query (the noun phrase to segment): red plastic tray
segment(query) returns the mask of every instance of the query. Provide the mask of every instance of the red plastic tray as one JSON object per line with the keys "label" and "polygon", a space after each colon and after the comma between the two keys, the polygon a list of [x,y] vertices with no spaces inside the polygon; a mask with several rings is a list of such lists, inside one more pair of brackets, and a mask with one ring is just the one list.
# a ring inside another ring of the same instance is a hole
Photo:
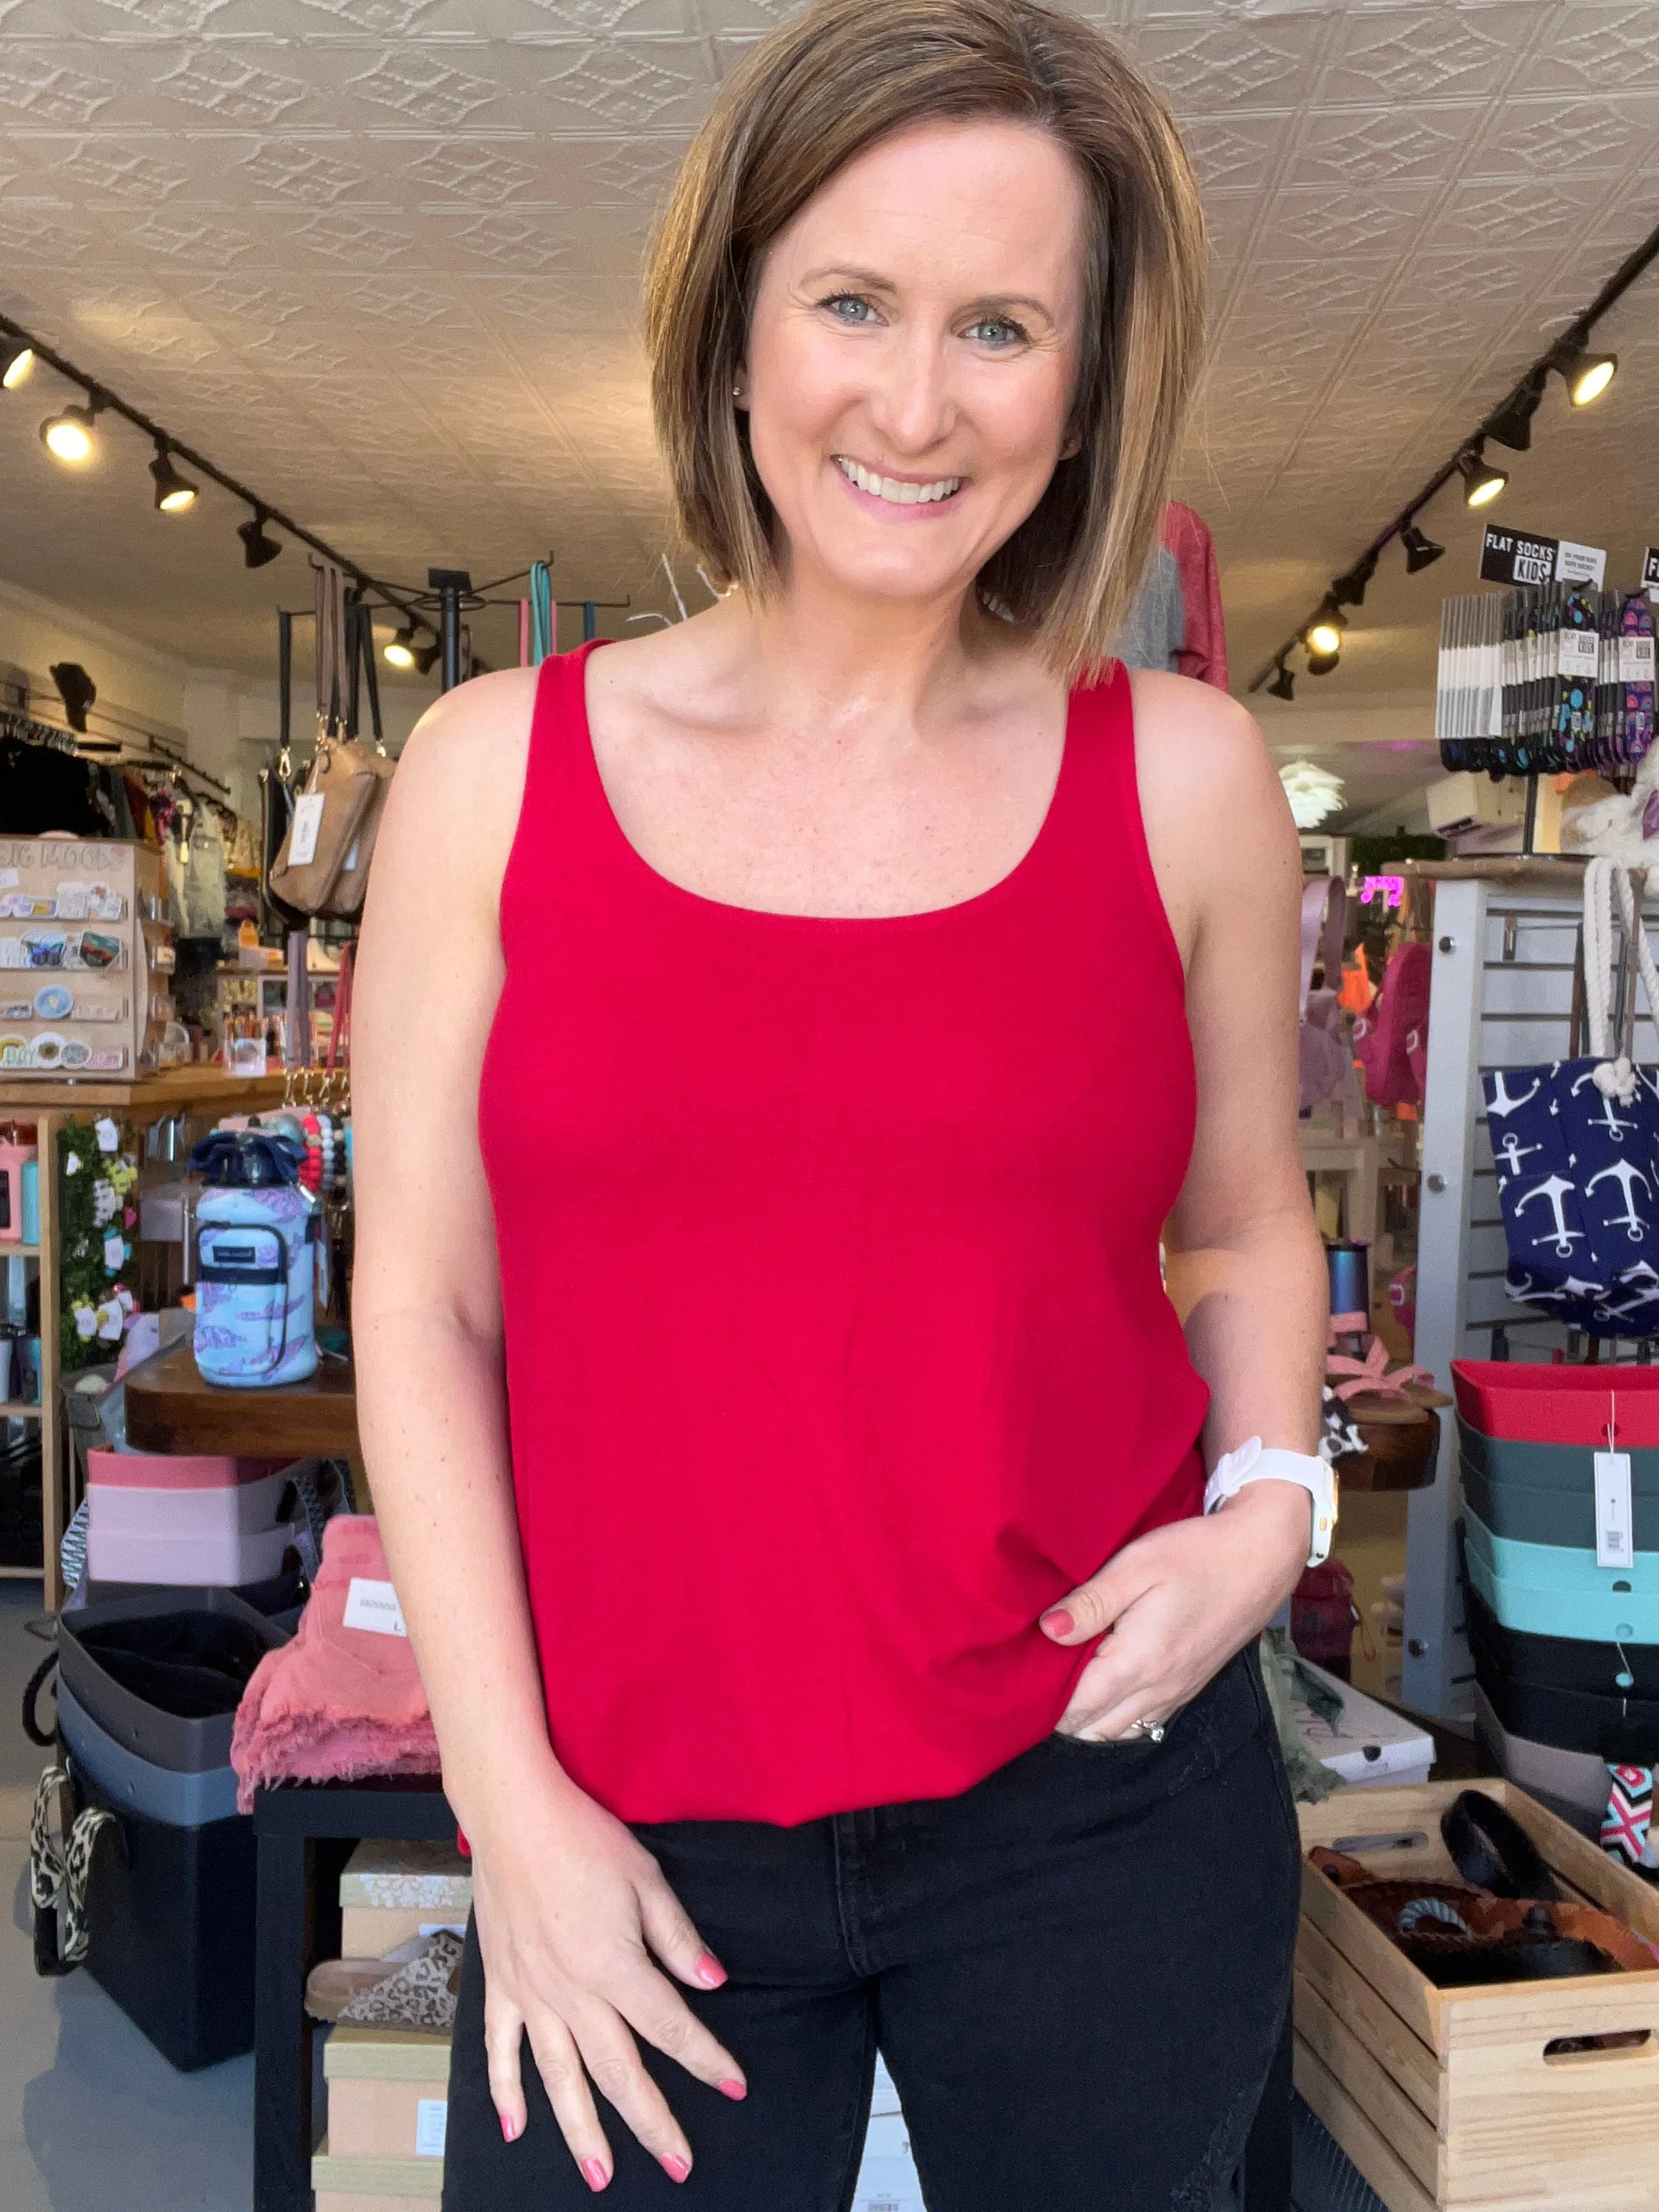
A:
{"label": "red plastic tray", "polygon": [[1625,1447],[1659,1446],[1659,1366],[1571,1366],[1531,1363],[1452,1361],[1451,1367],[1457,1410],[1464,1420],[1489,1437],[1519,1442],[1607,1448],[1609,1419],[1613,1423],[1613,1443]]}

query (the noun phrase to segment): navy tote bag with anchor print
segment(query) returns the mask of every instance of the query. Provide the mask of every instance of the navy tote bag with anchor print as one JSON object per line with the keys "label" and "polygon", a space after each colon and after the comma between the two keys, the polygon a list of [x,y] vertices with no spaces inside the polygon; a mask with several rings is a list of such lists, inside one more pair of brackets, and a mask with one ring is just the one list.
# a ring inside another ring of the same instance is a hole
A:
{"label": "navy tote bag with anchor print", "polygon": [[[1640,973],[1651,1011],[1659,1015],[1659,981],[1639,916],[1640,884],[1609,860],[1595,859],[1586,866],[1583,1000],[1589,1030],[1589,1054],[1530,1067],[1497,1069],[1482,1077],[1508,1254],[1506,1294],[1595,1336],[1635,1339],[1659,1334],[1659,1069],[1636,1067],[1632,1058],[1637,974]],[[1621,905],[1626,947],[1623,1048],[1611,1050],[1611,902],[1615,891]]]}

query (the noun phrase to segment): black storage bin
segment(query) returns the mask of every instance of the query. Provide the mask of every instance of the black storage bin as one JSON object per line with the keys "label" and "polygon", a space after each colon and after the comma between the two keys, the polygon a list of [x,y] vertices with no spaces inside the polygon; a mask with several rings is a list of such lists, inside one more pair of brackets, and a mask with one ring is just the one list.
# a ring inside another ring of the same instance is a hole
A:
{"label": "black storage bin", "polygon": [[174,1827],[121,1807],[70,1757],[68,1762],[76,1811],[99,1805],[116,1814],[121,1833],[120,1847],[106,1832],[94,1850],[88,1898],[89,1940],[86,1969],[155,2046],[181,2072],[192,2072],[252,2050],[256,1907],[256,1847],[252,1819],[238,1816],[194,1827]]}
{"label": "black storage bin", "polygon": [[204,1588],[119,1594],[66,1612],[60,1619],[59,1657],[64,1683],[92,1720],[121,1746],[155,1765],[179,1772],[199,1772],[228,1765],[234,1714],[247,1680],[265,1654],[289,1640],[287,1632],[228,1591]]}

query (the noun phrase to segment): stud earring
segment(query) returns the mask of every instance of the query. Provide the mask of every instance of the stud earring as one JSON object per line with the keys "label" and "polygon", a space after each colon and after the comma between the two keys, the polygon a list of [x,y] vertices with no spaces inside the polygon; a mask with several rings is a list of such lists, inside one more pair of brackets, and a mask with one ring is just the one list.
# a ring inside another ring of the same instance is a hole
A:
{"label": "stud earring", "polygon": [[732,386],[732,396],[735,400],[741,400],[744,395],[742,383],[740,380],[734,380]]}

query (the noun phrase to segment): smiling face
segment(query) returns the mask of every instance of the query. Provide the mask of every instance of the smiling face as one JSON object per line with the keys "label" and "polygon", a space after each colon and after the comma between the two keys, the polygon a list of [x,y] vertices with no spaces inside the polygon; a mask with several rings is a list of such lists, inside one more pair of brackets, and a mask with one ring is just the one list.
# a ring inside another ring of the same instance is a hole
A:
{"label": "smiling face", "polygon": [[1086,214],[1085,192],[1070,155],[1044,132],[1012,120],[989,119],[923,125],[878,143],[834,175],[769,246],[757,287],[743,385],[754,462],[776,514],[778,557],[787,576],[815,575],[840,592],[894,602],[934,602],[961,592],[1037,505],[1065,449],[1079,360]]}

